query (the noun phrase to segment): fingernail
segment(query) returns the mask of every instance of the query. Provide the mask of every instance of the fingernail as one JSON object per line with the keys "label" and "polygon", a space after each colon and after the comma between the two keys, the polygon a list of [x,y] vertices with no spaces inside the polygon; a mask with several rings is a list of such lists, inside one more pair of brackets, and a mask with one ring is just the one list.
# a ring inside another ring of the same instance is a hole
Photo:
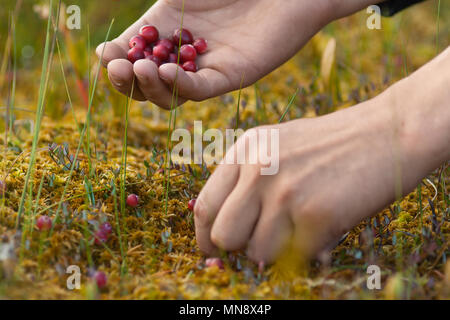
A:
{"label": "fingernail", "polygon": [[123,81],[117,79],[113,76],[110,77],[113,79],[111,79],[115,86],[122,87],[124,85]]}

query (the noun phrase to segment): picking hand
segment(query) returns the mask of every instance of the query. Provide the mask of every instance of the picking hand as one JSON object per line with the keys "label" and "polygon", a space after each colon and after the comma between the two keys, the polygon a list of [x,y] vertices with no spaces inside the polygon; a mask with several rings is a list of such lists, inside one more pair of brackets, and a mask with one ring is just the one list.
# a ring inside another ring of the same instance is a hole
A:
{"label": "picking hand", "polygon": [[[177,76],[179,95],[178,105],[188,100],[201,101],[239,88],[243,78],[243,87],[250,85],[282,64],[295,54],[316,32],[330,20],[321,1],[297,0],[285,0],[281,2],[269,0],[193,0],[185,1],[183,25],[193,33],[194,37],[202,37],[208,40],[209,51],[198,58],[198,73],[186,72],[178,67],[178,76],[176,64],[165,64],[160,67],[148,60],[139,60],[134,65],[126,59],[129,39],[138,33],[140,27],[147,24],[154,25],[159,29],[161,38],[170,37],[173,31],[180,27],[182,14],[182,0],[160,0],[139,19],[117,38],[108,43],[105,49],[102,62],[108,69],[109,78],[116,89],[129,96],[133,79],[136,75],[137,83],[132,97],[137,100],[148,100],[164,108],[170,108],[174,81]],[[104,43],[97,48],[97,55],[101,55]]]}

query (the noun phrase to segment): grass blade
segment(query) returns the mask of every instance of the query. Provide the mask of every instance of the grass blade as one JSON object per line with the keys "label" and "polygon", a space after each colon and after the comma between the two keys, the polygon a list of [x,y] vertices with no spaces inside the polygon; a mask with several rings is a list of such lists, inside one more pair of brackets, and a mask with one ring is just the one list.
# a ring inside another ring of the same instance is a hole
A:
{"label": "grass blade", "polygon": [[[79,153],[87,130],[87,120],[90,114],[93,102],[93,99],[97,84],[100,71],[101,64],[99,62],[98,66],[95,79],[93,85],[92,92],[90,96],[90,99],[86,117],[86,121],[84,125],[79,141],[76,152],[74,156],[74,161],[73,161],[70,169],[68,178],[64,187],[58,207],[55,216],[54,223],[50,232],[52,234],[54,226],[58,220],[60,210],[66,194],[67,193],[67,189],[72,177],[75,165],[77,162]],[[113,18],[110,25],[105,39],[105,43],[108,41],[114,20]],[[100,61],[102,59],[106,45],[103,48],[102,53],[100,57]]]}
{"label": "grass blade", "polygon": [[284,112],[278,122],[279,123],[281,123],[290,109],[294,102],[299,92],[299,88],[297,88],[293,96],[291,97],[289,102]]}

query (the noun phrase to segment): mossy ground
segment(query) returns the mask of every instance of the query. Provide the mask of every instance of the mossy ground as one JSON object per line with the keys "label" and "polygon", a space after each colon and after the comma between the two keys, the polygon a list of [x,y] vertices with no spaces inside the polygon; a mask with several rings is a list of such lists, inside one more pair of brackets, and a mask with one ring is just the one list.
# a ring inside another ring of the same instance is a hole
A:
{"label": "mossy ground", "polygon": [[[235,299],[402,298],[450,298],[450,279],[449,246],[450,220],[449,198],[450,184],[448,163],[423,180],[420,188],[356,227],[333,252],[331,261],[304,265],[291,257],[261,271],[240,253],[225,255],[225,270],[204,267],[204,257],[196,246],[192,214],[187,207],[188,200],[199,192],[213,168],[171,166],[168,203],[166,211],[164,156],[168,126],[168,113],[148,103],[132,103],[130,112],[125,190],[140,195],[140,207],[121,209],[120,186],[122,180],[121,161],[125,120],[123,116],[126,100],[112,90],[103,72],[97,89],[90,132],[91,159],[86,152],[87,141],[83,146],[79,159],[79,166],[70,180],[62,162],[52,160],[49,145],[67,147],[68,154],[75,154],[80,135],[68,105],[57,56],[55,56],[44,121],[41,129],[37,162],[25,203],[22,225],[16,228],[17,214],[31,147],[33,116],[21,109],[34,110],[38,70],[18,70],[19,83],[15,105],[25,107],[17,109],[14,133],[8,137],[8,148],[3,148],[0,165],[7,187],[0,208],[1,249],[13,248],[1,254],[0,298],[81,299],[87,298],[116,299]],[[300,117],[314,117],[367,100],[432,58],[436,52],[436,27],[435,6],[429,2],[392,19],[383,19],[383,30],[370,31],[365,26],[365,13],[335,22],[313,39],[301,53],[255,86],[243,90],[239,125],[245,129],[261,124],[276,123],[296,88],[302,88],[284,121]],[[201,103],[189,103],[177,110],[176,126],[193,130],[193,120],[202,120],[205,128],[235,128],[237,94],[231,94]],[[52,234],[38,232],[33,224],[36,216],[46,214],[54,218],[67,180],[67,193]],[[94,245],[92,238],[96,224],[108,220],[115,230],[105,246]],[[77,264],[82,270],[82,289],[70,291],[66,287],[66,267]],[[377,264],[382,270],[382,290],[367,290],[367,265]],[[94,269],[104,271],[108,277],[108,286],[99,292],[87,276]],[[440,46],[449,45],[449,10],[442,10]],[[80,126],[84,125],[85,111],[82,99],[74,98],[77,118]],[[325,48],[332,37],[337,41],[336,52],[324,57]],[[331,72],[323,72],[325,61],[331,61]],[[77,85],[70,83],[71,94],[77,96]],[[5,146],[6,134],[0,134],[1,145]]]}

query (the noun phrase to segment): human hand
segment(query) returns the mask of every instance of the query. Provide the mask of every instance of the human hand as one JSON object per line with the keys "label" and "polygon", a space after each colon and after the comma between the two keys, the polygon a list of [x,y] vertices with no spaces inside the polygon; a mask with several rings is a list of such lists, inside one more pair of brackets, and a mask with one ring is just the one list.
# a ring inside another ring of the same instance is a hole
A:
{"label": "human hand", "polygon": [[[185,2],[183,25],[193,33],[194,37],[202,37],[208,40],[209,51],[198,58],[198,73],[185,72],[174,64],[165,64],[158,68],[155,64],[148,60],[139,60],[133,65],[126,59],[129,39],[138,33],[141,26],[146,24],[155,25],[160,31],[161,37],[170,37],[173,31],[180,27],[182,12],[182,0],[160,0],[153,6],[136,22],[117,38],[108,43],[105,49],[102,62],[108,69],[109,78],[116,89],[125,94],[130,95],[134,75],[138,84],[134,87],[133,98],[140,100],[149,100],[166,109],[170,108],[172,100],[172,90],[176,76],[178,85],[178,106],[188,100],[204,100],[239,88],[242,80],[244,87],[253,83],[279,66],[291,57],[322,27],[331,20],[331,15],[325,4],[329,0],[287,0],[280,2],[269,0],[191,0]],[[103,44],[97,48],[97,54],[101,56]]]}
{"label": "human hand", "polygon": [[[406,194],[413,190],[423,176],[438,166],[450,157],[448,148],[449,134],[448,126],[450,117],[445,90],[447,75],[427,86],[433,92],[423,91],[410,100],[412,88],[424,86],[423,77],[427,78],[437,70],[429,70],[425,76],[412,75],[411,80],[401,82],[382,95],[358,106],[315,119],[299,119],[281,125],[260,127],[246,132],[228,152],[225,159],[232,159],[239,151],[246,150],[246,155],[255,154],[261,146],[245,145],[252,133],[270,129],[279,129],[279,171],[275,176],[261,176],[261,165],[241,164],[220,164],[205,185],[198,198],[194,209],[197,241],[199,248],[209,255],[217,255],[217,247],[227,251],[246,249],[248,256],[256,262],[272,263],[289,242],[307,259],[316,257],[321,253],[332,249],[343,234],[364,219],[373,215],[402,194]],[[423,121],[435,124],[423,135]],[[423,99],[430,94],[433,99]]]}

